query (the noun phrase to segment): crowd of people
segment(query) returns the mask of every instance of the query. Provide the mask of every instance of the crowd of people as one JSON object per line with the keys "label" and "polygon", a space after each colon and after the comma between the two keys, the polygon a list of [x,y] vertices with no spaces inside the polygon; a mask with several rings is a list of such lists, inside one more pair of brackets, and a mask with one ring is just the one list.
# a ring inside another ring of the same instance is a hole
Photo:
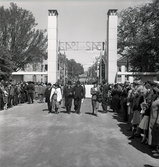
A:
{"label": "crowd of people", "polygon": [[66,108],[66,112],[69,114],[71,113],[72,103],[73,99],[74,101],[74,107],[75,113],[79,114],[81,113],[80,108],[81,110],[81,103],[82,101],[85,97],[85,86],[80,83],[80,81],[78,81],[74,84],[72,85],[71,81],[68,81],[66,85],[64,86],[62,86],[57,83],[56,83],[52,85],[50,84],[52,83],[48,83],[44,95],[45,96],[48,107],[49,113],[53,112],[58,113],[59,113],[60,104],[63,102],[63,106]]}
{"label": "crowd of people", "polygon": [[[111,110],[118,114],[122,115],[124,121],[128,123],[129,129],[127,129],[131,131],[131,136],[127,139],[132,140],[138,137],[141,137],[141,143],[146,144],[150,147],[155,147],[155,150],[153,150],[154,156],[159,156],[159,92],[159,85],[154,82],[137,83],[113,84],[109,84],[104,80],[101,84],[97,81],[93,82],[93,86],[90,90],[91,98],[92,114],[98,116],[100,102],[104,113],[107,113],[109,105]],[[0,83],[0,110],[4,110],[22,103],[26,103],[30,104],[34,103],[34,99],[38,99],[40,103],[46,102],[48,107],[48,113],[59,113],[59,108],[63,105],[65,108],[67,113],[70,114],[71,113],[72,103],[74,103],[74,109],[75,113],[80,114],[82,101],[85,97],[85,85],[79,82],[78,80],[75,84],[69,81],[63,86],[57,83],[53,84],[49,83],[46,84],[42,83],[24,82],[20,82],[15,84],[2,81]]]}
{"label": "crowd of people", "polygon": [[122,115],[124,121],[128,123],[129,126],[128,131],[131,131],[131,136],[127,139],[131,140],[135,140],[135,138],[141,137],[141,143],[149,146],[156,149],[152,151],[154,156],[159,157],[159,103],[159,87],[158,83],[148,81],[144,83],[131,83],[120,84],[110,85],[108,99],[110,107],[113,111],[117,113]]}
{"label": "crowd of people", "polygon": [[14,107],[12,106],[17,106],[18,104],[27,103],[29,104],[34,103],[34,99],[39,99],[39,102],[43,102],[44,100],[44,91],[45,93],[46,85],[43,83],[39,83],[41,82],[36,83],[29,81],[31,82],[20,82],[14,83],[2,80],[0,83],[0,110],[6,110],[9,108]]}

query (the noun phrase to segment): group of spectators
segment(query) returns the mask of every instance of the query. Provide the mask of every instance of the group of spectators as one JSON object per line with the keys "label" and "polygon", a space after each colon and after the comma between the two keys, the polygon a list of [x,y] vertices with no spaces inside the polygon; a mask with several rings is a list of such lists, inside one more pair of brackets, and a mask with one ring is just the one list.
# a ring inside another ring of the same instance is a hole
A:
{"label": "group of spectators", "polygon": [[44,94],[46,87],[47,86],[43,83],[37,82],[39,83],[29,82],[20,82],[14,83],[2,80],[0,83],[0,110],[7,110],[7,109],[17,105],[20,104],[24,103],[28,103],[29,104],[34,103],[34,99],[39,99],[39,102],[44,102]]}
{"label": "group of spectators", "polygon": [[155,150],[153,150],[154,156],[158,156],[159,157],[159,107],[159,84],[154,82],[148,81],[144,83],[131,83],[119,84],[109,85],[108,101],[111,109],[115,112],[121,114],[125,122],[128,122],[129,127],[128,130],[131,131],[131,136],[127,139],[133,140],[136,138],[141,137],[141,143],[144,144],[148,145],[150,147],[155,148]]}

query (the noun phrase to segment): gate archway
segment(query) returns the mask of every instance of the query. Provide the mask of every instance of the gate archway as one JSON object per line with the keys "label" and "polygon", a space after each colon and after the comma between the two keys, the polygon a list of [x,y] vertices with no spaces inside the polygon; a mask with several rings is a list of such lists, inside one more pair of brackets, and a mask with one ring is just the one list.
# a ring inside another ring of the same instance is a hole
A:
{"label": "gate archway", "polygon": [[[97,70],[98,76],[102,76],[106,77],[104,79],[108,80],[109,83],[113,83],[116,81],[117,67],[117,10],[115,9],[109,9],[107,15],[108,15],[107,24],[107,49],[105,46],[104,50],[105,61],[104,65],[105,65],[104,71],[105,69],[105,75],[103,74],[102,67],[103,61],[99,62],[97,62]],[[57,81],[58,77],[58,53],[59,49],[58,34],[58,14],[57,10],[48,10],[48,82],[54,83]],[[67,43],[69,42],[63,43],[61,41],[60,45],[60,49],[63,49],[66,53],[68,49],[73,49],[74,51],[78,51],[79,49],[80,44],[79,42],[75,42]],[[103,42],[97,42],[99,43],[91,42],[85,42],[85,46],[87,51],[95,49],[101,51],[103,47]]]}

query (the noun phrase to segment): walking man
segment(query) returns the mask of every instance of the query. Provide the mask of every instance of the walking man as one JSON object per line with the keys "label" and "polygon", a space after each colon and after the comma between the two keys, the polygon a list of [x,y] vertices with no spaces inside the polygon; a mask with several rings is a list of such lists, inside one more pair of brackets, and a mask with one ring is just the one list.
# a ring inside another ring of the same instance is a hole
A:
{"label": "walking man", "polygon": [[45,98],[45,101],[47,104],[49,112],[47,113],[51,113],[51,105],[50,101],[51,87],[51,83],[49,83],[48,82],[47,87],[44,94]]}
{"label": "walking man", "polygon": [[68,114],[70,114],[72,105],[73,93],[73,87],[71,85],[71,81],[68,81],[67,85],[64,87],[63,94],[64,97],[66,110]]}
{"label": "walking man", "polygon": [[80,114],[81,102],[84,97],[84,89],[81,85],[80,81],[77,81],[75,87],[74,88],[74,92],[73,90],[74,94],[74,108],[76,113],[79,114]]}
{"label": "walking man", "polygon": [[95,81],[91,84],[93,84],[93,86],[90,91],[92,92],[90,92],[92,96],[92,102],[91,100],[92,104],[92,114],[96,114],[94,115],[98,116],[98,112],[99,104],[98,99],[98,95],[100,92],[100,91],[97,81]]}
{"label": "walking man", "polygon": [[28,97],[28,104],[34,103],[34,98],[33,100],[34,96],[33,98],[35,88],[34,87],[33,83],[31,81],[29,82],[28,83],[27,89]]}

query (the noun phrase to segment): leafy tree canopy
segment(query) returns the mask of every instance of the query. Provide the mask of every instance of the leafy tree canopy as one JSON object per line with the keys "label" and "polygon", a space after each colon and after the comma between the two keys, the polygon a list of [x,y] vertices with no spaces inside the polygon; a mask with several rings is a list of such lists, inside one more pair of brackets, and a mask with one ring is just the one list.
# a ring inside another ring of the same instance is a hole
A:
{"label": "leafy tree canopy", "polygon": [[74,59],[71,59],[67,61],[68,73],[69,77],[73,77],[74,78],[78,76],[79,75],[84,73],[84,69],[82,65],[81,64],[76,62]]}
{"label": "leafy tree canopy", "polygon": [[14,68],[14,64],[13,66],[11,59],[10,58],[10,53],[2,46],[0,46],[0,56],[1,54],[0,59],[0,80],[7,80],[9,77],[11,73],[13,68]]}
{"label": "leafy tree canopy", "polygon": [[82,65],[81,64],[76,62],[74,59],[70,59],[69,61],[68,57],[67,59],[65,54],[64,54],[59,54],[58,57],[60,63],[60,67],[63,69],[64,69],[64,65],[65,63],[65,67],[67,71],[68,75],[69,78],[74,79],[78,78],[78,76],[84,73],[84,69]]}
{"label": "leafy tree canopy", "polygon": [[7,50],[7,57],[12,61],[12,65],[8,72],[12,71],[18,71],[18,70],[23,68],[25,66],[24,65],[43,61],[43,60],[46,56],[47,43],[46,30],[42,30],[36,29],[37,23],[35,23],[35,19],[32,13],[31,12],[26,10],[19,7],[14,3],[11,3],[9,8],[5,10],[3,6],[0,7],[0,42],[1,50],[4,50],[0,53],[0,57],[4,57],[3,52]]}
{"label": "leafy tree canopy", "polygon": [[154,0],[150,3],[148,3],[141,6],[135,7],[134,8],[130,7],[121,11],[119,15],[120,22],[118,28],[118,54],[122,55],[123,56],[127,56],[130,64],[132,68],[132,71],[151,72],[153,72],[157,70],[156,62],[159,62],[159,28],[158,30],[159,24],[159,2],[158,0]]}

